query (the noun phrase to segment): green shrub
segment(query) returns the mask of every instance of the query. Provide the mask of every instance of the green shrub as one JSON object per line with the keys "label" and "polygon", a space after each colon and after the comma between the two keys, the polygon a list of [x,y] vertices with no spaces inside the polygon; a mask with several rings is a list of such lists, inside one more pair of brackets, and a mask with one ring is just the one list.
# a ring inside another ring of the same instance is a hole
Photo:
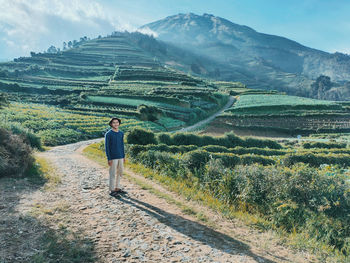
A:
{"label": "green shrub", "polygon": [[175,178],[180,176],[181,177],[185,176],[185,173],[181,172],[185,170],[185,168],[180,160],[176,158],[171,154],[166,152],[162,152],[151,150],[147,151],[145,151],[140,153],[136,158],[136,161],[142,164],[147,167],[158,170],[170,176],[175,177]]}
{"label": "green shrub", "polygon": [[145,146],[143,145],[139,145],[135,144],[137,145],[131,145],[126,147],[127,149],[128,155],[129,153],[130,158],[135,159],[136,159],[137,155],[143,151],[145,151]]}
{"label": "green shrub", "polygon": [[324,148],[331,149],[338,148],[338,149],[342,148],[346,148],[346,143],[326,142],[307,142],[302,144],[303,148],[307,149],[316,148]]}
{"label": "green shrub", "polygon": [[133,129],[127,133],[126,138],[128,143],[131,144],[138,144],[142,145],[153,144],[157,144],[157,142],[154,133],[141,128],[135,128]]}
{"label": "green shrub", "polygon": [[280,155],[284,155],[288,152],[285,150],[280,150],[261,148],[257,148],[255,147],[249,148],[238,146],[234,148],[228,148],[223,146],[213,145],[208,145],[201,148],[209,152],[216,153],[230,153],[242,155],[245,154],[254,154],[268,156]]}
{"label": "green shrub", "polygon": [[170,136],[171,135],[166,134],[161,134],[157,136],[158,143],[163,143],[169,145],[189,145],[204,146],[213,145],[226,147],[231,148],[238,146],[249,147],[255,147],[277,149],[282,149],[282,146],[278,143],[274,141],[270,140],[265,140],[250,138],[243,139],[237,136],[232,132],[227,133],[223,136],[216,137],[212,136],[204,135],[203,136],[192,133],[184,133],[178,132]]}
{"label": "green shrub", "polygon": [[225,133],[225,135],[221,137],[216,137],[217,142],[214,144],[224,146],[229,148],[237,146],[241,146],[244,144],[244,140],[237,136],[232,132],[228,132],[230,133]]}
{"label": "green shrub", "polygon": [[185,153],[190,151],[197,150],[198,148],[198,146],[194,145],[181,145],[179,146],[169,146],[169,150],[170,149],[172,153]]}
{"label": "green shrub", "polygon": [[161,133],[157,135],[157,139],[158,143],[166,144],[167,145],[172,145],[172,143],[173,145],[172,140],[169,134],[163,133]]}
{"label": "green shrub", "polygon": [[266,147],[272,149],[280,149],[284,148],[277,142],[272,140],[262,139],[258,139],[249,137],[245,139],[244,142],[243,146],[250,147],[264,148]]}
{"label": "green shrub", "polygon": [[203,147],[202,148],[202,149],[207,151],[210,152],[215,153],[230,152],[230,151],[227,147],[223,146],[215,145],[207,145]]}
{"label": "green shrub", "polygon": [[198,147],[193,145],[170,146],[163,144],[153,145],[155,144],[144,145],[140,145],[134,144],[136,145],[132,145],[128,146],[128,152],[132,158],[136,157],[140,152],[152,150],[155,151],[163,152],[176,153],[183,153],[191,151],[198,149]]}
{"label": "green shrub", "polygon": [[205,135],[201,136],[201,145],[199,146],[213,145],[217,145],[217,138],[219,137],[207,136],[209,135]]}
{"label": "green shrub", "polygon": [[189,169],[191,172],[195,172],[199,170],[208,162],[210,158],[210,154],[207,152],[203,150],[194,150],[196,151],[192,151],[185,154],[184,160],[185,164]]}
{"label": "green shrub", "polygon": [[175,133],[172,137],[172,141],[174,145],[194,145],[201,146],[202,144],[201,140],[201,136],[195,135],[197,134],[185,133]]}
{"label": "green shrub", "polygon": [[209,191],[215,195],[215,196],[220,198],[221,195],[220,190],[222,183],[224,177],[226,172],[226,169],[223,164],[221,159],[210,159],[206,165],[205,168],[205,172],[203,172],[201,182],[201,186],[205,189],[209,189]]}
{"label": "green shrub", "polygon": [[244,164],[242,165],[257,163],[264,165],[264,166],[274,164],[275,162],[275,161],[269,158],[262,156],[252,155],[248,154],[250,155],[244,155],[240,156],[240,164]]}
{"label": "green shrub", "polygon": [[9,176],[13,176],[18,177],[23,176],[29,167],[33,164],[34,160],[31,154],[32,150],[30,146],[25,142],[21,136],[13,134],[13,133],[1,127],[0,128],[0,177]]}
{"label": "green shrub", "polygon": [[14,122],[7,122],[1,121],[0,123],[0,127],[9,130],[14,134],[18,135],[27,143],[33,148],[42,149],[42,146],[40,137],[33,133],[30,129],[26,128],[23,127],[20,123]]}
{"label": "green shrub", "polygon": [[299,162],[307,164],[314,167],[318,167],[323,164],[331,164],[338,165],[342,167],[346,167],[350,166],[350,155],[346,154],[319,154],[307,153],[304,153],[300,154],[288,154],[284,157],[283,162],[286,166],[291,166]]}
{"label": "green shrub", "polygon": [[85,139],[87,137],[80,132],[72,129],[66,128],[60,128],[62,129],[50,130],[45,130],[41,131],[38,133],[41,138],[44,145],[52,146],[68,144],[68,143],[72,143]]}
{"label": "green shrub", "polygon": [[[348,240],[350,233],[350,219],[347,211],[350,211],[350,184],[348,179],[342,175],[342,171],[327,167],[321,170],[317,170],[306,165],[302,164],[287,168],[275,166],[264,167],[256,164],[247,166],[238,166],[233,170],[225,170],[225,176],[221,179],[222,184],[217,187],[216,191],[220,189],[221,198],[232,204],[237,205],[253,212],[257,211],[262,214],[272,222],[275,226],[283,228],[288,231],[307,232],[309,236],[335,247],[341,251],[348,253],[350,248]],[[207,176],[208,171],[204,171],[204,176]]]}
{"label": "green shrub", "polygon": [[236,155],[232,154],[222,153],[216,153],[211,155],[212,158],[221,160],[221,164],[222,163],[224,167],[233,167],[240,163],[240,157]]}

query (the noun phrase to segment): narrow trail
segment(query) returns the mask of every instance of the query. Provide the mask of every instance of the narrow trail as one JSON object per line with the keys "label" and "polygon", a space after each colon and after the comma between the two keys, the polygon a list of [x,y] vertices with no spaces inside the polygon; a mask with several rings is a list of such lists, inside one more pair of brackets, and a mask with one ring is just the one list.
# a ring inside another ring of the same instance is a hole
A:
{"label": "narrow trail", "polygon": [[208,123],[214,119],[219,115],[232,106],[235,101],[235,98],[231,96],[230,95],[229,100],[223,108],[219,111],[207,118],[191,126],[183,128],[176,131],[187,132],[192,131],[205,124]]}
{"label": "narrow trail", "polygon": [[[102,140],[96,139],[62,146],[55,147],[45,152],[38,153],[38,156],[43,157],[53,165],[62,178],[60,183],[51,191],[36,190],[21,198],[16,206],[12,208],[16,213],[25,214],[34,206],[38,204],[54,211],[45,216],[53,217],[54,227],[59,226],[61,219],[69,223],[69,230],[81,233],[92,242],[97,256],[96,262],[245,262],[308,262],[305,255],[295,253],[279,245],[270,233],[260,233],[238,222],[225,220],[218,214],[198,205],[199,209],[210,216],[217,224],[215,230],[208,227],[195,218],[183,213],[180,208],[130,182],[123,176],[121,183],[129,194],[118,199],[108,195],[108,169],[100,165],[82,155],[82,149],[90,144]],[[164,189],[159,185],[126,169],[126,173],[147,181],[156,188],[185,202],[181,197]],[[54,207],[66,207],[63,215],[59,218],[60,210]],[[5,196],[11,196],[11,188]],[[35,243],[33,235],[31,242]]]}

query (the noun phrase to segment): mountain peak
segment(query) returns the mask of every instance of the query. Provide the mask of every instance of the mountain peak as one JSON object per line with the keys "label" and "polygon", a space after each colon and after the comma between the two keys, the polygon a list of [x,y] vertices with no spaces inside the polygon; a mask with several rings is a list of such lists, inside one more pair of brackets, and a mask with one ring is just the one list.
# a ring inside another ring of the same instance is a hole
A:
{"label": "mountain peak", "polygon": [[257,32],[251,28],[246,26],[236,24],[230,21],[220,17],[205,13],[203,15],[199,15],[190,12],[185,14],[181,13],[171,16],[165,18],[149,24],[145,25],[139,29],[143,29],[148,28],[157,33],[160,39],[172,42],[179,42],[174,40],[176,39],[180,40],[184,45],[187,42],[197,42],[200,44],[207,42],[217,42],[217,37],[226,44],[230,42],[233,38],[239,41],[245,41],[253,34],[257,34]]}

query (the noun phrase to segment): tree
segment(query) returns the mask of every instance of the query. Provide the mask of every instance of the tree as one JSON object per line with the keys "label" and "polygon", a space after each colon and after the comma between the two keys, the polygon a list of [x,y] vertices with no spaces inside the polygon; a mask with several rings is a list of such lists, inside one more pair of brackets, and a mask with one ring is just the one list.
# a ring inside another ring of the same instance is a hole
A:
{"label": "tree", "polygon": [[3,93],[0,93],[0,109],[1,109],[8,106],[9,104],[9,102],[7,98],[7,94]]}
{"label": "tree", "polygon": [[324,99],[326,96],[326,92],[331,89],[333,85],[332,84],[330,76],[320,75],[312,85],[311,83],[311,97],[313,97],[319,99]]}
{"label": "tree", "polygon": [[68,44],[68,48],[72,48],[73,44],[72,41],[69,41]]}
{"label": "tree", "polygon": [[57,53],[58,51],[56,47],[52,45],[48,48],[47,52],[50,53]]}
{"label": "tree", "polygon": [[142,120],[155,121],[159,119],[163,114],[163,112],[159,109],[153,106],[149,106],[141,104],[141,105],[138,106],[138,110],[140,114],[140,119]]}
{"label": "tree", "polygon": [[199,66],[197,65],[199,64],[193,63],[192,62],[191,67],[192,72],[197,73],[195,74],[200,74],[201,72],[201,70]]}
{"label": "tree", "polygon": [[67,43],[65,42],[63,42],[63,50],[66,50],[67,48]]}

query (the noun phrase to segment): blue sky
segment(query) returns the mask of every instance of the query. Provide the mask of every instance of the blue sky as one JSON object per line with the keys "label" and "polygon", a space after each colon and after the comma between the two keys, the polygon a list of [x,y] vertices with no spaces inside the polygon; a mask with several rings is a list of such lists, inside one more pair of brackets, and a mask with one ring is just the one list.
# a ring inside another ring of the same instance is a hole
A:
{"label": "blue sky", "polygon": [[115,30],[123,30],[134,31],[140,26],[175,14],[192,12],[200,15],[207,13],[222,17],[238,24],[246,25],[260,32],[283,36],[289,38],[307,46],[333,53],[337,51],[350,54],[350,20],[348,16],[350,12],[350,1],[346,0],[175,0],[46,0],[0,0],[0,57],[0,61],[9,60],[21,56],[28,56],[30,51],[41,52],[47,49],[51,44],[61,48],[63,41],[78,39],[83,36],[94,37],[108,34]]}

